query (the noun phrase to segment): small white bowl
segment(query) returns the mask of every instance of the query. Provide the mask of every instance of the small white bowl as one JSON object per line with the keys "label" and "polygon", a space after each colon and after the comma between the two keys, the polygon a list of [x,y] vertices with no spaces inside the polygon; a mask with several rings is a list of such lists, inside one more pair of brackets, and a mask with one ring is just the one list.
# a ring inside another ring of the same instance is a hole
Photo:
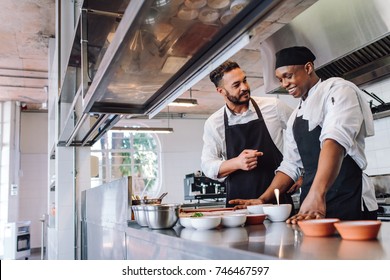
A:
{"label": "small white bowl", "polygon": [[232,214],[228,215],[224,215],[220,218],[222,218],[222,225],[226,227],[236,227],[241,226],[245,223],[246,219],[246,215],[244,214]]}
{"label": "small white bowl", "polygon": [[205,216],[201,217],[191,217],[191,224],[195,229],[202,230],[206,230],[215,228],[219,226],[221,222],[221,216]]}
{"label": "small white bowl", "polygon": [[269,206],[273,204],[260,204],[258,205],[249,205],[247,206],[247,210],[248,210],[250,214],[264,214],[263,207],[265,206]]}
{"label": "small white bowl", "polygon": [[179,220],[180,225],[186,228],[192,228],[191,219],[190,217],[180,217]]}
{"label": "small white bowl", "polygon": [[278,205],[272,205],[264,206],[263,209],[264,213],[267,214],[267,217],[270,221],[275,222],[279,222],[286,221],[287,219],[290,215],[292,209],[292,205],[290,204],[282,204]]}

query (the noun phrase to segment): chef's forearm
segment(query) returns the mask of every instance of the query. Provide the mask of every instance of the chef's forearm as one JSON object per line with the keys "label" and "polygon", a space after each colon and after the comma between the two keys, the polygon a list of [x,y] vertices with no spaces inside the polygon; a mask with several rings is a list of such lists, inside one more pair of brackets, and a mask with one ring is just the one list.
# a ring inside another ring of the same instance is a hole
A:
{"label": "chef's forearm", "polygon": [[279,189],[280,193],[284,193],[288,191],[291,186],[294,182],[289,176],[284,173],[280,171],[276,173],[274,178],[270,185],[267,189],[259,198],[260,199],[265,203],[266,203],[270,201],[275,198],[274,193],[274,189]]}
{"label": "chef's forearm", "polygon": [[232,173],[238,170],[239,168],[239,167],[236,162],[235,158],[234,158],[227,160],[223,161],[220,167],[218,174],[218,178],[222,178],[227,176]]}

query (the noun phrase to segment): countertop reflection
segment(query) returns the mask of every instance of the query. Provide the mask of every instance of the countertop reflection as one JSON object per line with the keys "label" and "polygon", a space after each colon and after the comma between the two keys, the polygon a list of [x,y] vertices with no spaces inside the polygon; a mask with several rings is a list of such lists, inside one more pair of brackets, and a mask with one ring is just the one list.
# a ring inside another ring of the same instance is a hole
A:
{"label": "countertop reflection", "polygon": [[329,237],[312,237],[304,236],[297,225],[289,225],[282,222],[273,223],[267,220],[262,224],[231,228],[220,227],[212,230],[198,230],[191,228],[184,228],[178,223],[173,229],[157,231],[139,227],[135,222],[130,222],[127,234],[134,234],[136,229],[141,230],[144,235],[147,232],[151,234],[156,238],[156,234],[178,238],[183,242],[192,242],[187,244],[189,248],[196,247],[197,243],[214,247],[218,251],[218,247],[226,249],[227,248],[238,250],[252,254],[259,254],[265,258],[271,258],[305,260],[322,260],[352,259],[369,260],[390,259],[390,223],[383,222],[377,239],[368,241],[353,241],[343,240],[337,233]]}

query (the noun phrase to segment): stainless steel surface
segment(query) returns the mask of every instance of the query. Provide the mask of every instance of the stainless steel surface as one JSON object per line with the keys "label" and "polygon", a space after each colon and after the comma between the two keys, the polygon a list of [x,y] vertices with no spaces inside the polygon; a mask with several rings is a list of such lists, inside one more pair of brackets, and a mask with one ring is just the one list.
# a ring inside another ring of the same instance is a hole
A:
{"label": "stainless steel surface", "polygon": [[81,220],[82,236],[82,250],[81,255],[82,259],[91,259],[95,260],[104,259],[126,259],[126,250],[124,249],[125,239],[125,232],[129,218],[128,204],[129,190],[129,178],[126,177],[83,191],[82,202]]}
{"label": "stainless steel surface", "polygon": [[133,205],[132,208],[134,215],[135,220],[139,225],[143,227],[147,227],[148,225],[147,221],[146,212],[144,209],[144,205]]}
{"label": "stainless steel surface", "polygon": [[266,220],[264,224],[234,228],[222,228],[215,230],[198,231],[176,226],[172,229],[156,231],[140,227],[135,223],[130,223],[126,231],[127,249],[127,255],[129,259],[275,259],[308,260],[390,260],[390,222],[383,222],[377,239],[369,241],[352,241],[344,240],[338,235],[322,238],[304,236],[297,226],[293,226],[282,223],[271,223]]}
{"label": "stainless steel surface", "polygon": [[297,45],[307,45],[318,57],[314,63],[320,77],[327,78],[331,76],[340,76],[352,81],[359,85],[389,76],[389,60],[390,49],[389,45],[390,39],[390,6],[386,0],[375,0],[371,1],[359,0],[349,0],[343,1],[329,0],[327,1],[319,1],[301,14],[262,43],[260,49],[262,53],[264,70],[264,83],[266,92],[279,92],[279,83],[274,76],[274,53],[282,48]]}
{"label": "stainless steel surface", "polygon": [[154,229],[163,229],[172,228],[177,222],[179,217],[179,213],[180,205],[176,204],[163,204],[159,205],[144,205],[144,209],[146,216],[147,223],[149,228]]}

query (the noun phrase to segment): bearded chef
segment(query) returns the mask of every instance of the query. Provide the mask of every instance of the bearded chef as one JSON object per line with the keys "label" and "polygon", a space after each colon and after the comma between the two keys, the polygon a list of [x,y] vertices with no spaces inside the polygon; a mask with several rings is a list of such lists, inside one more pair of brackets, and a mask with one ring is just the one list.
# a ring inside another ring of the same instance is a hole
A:
{"label": "bearded chef", "polygon": [[375,197],[374,188],[367,176],[363,171],[367,165],[364,149],[365,145],[365,138],[374,135],[373,116],[362,92],[355,84],[340,78],[330,78],[325,81],[321,81],[315,72],[313,63],[316,58],[314,54],[306,47],[297,46],[283,49],[276,53],[276,62],[275,73],[282,86],[295,98],[300,98],[299,104],[289,119],[286,134],[286,147],[283,160],[277,171],[276,175],[266,192],[257,199],[253,200],[234,200],[230,203],[241,204],[259,204],[266,203],[272,199],[276,188],[283,192],[287,191],[292,182],[300,175],[300,169],[304,168],[304,176],[301,188],[301,206],[298,213],[287,220],[287,223],[296,223],[301,219],[332,218],[337,218],[345,220],[377,219],[377,211],[378,207]]}
{"label": "bearded chef", "polygon": [[[201,159],[203,172],[209,178],[225,182],[227,187],[227,202],[234,198],[246,199],[259,197],[266,190],[273,178],[276,170],[282,160],[283,136],[289,117],[294,110],[278,99],[271,97],[261,97],[252,98],[249,84],[245,73],[236,62],[228,60],[222,64],[210,73],[210,79],[214,84],[218,93],[224,98],[225,105],[209,117],[205,122],[203,138],[204,142]],[[281,199],[286,203],[292,203],[291,195],[286,193]],[[228,203],[227,206],[234,206]]]}

